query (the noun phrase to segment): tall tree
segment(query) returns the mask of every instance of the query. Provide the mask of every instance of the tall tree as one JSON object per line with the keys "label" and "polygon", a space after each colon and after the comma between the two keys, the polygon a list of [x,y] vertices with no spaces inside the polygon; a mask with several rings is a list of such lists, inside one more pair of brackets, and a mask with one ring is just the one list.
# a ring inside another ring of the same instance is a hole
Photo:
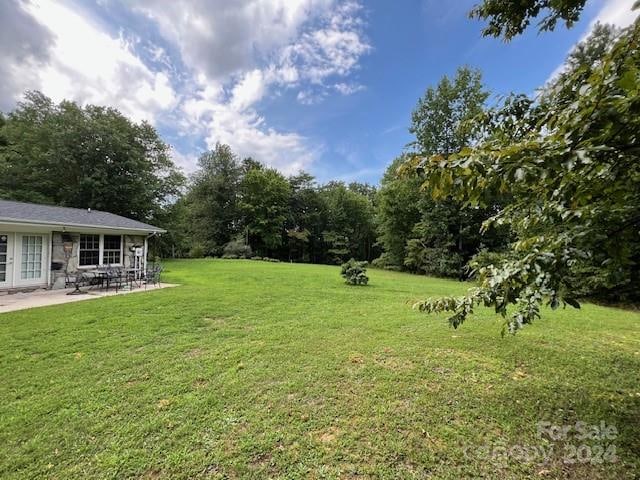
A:
{"label": "tall tree", "polygon": [[407,254],[407,243],[411,236],[415,226],[420,221],[420,201],[423,196],[420,191],[421,180],[419,176],[412,172],[407,175],[402,176],[398,174],[398,169],[406,159],[405,156],[400,156],[391,163],[385,172],[381,181],[381,185],[377,195],[377,241],[384,251],[378,263],[386,267],[394,267],[399,269],[404,267]]}
{"label": "tall tree", "polygon": [[480,71],[464,66],[458,69],[453,79],[445,75],[435,87],[429,87],[423,97],[419,99],[416,107],[412,113],[412,121],[409,130],[415,137],[415,141],[410,145],[418,152],[429,155],[440,153],[446,155],[456,152],[465,145],[477,138],[478,132],[472,119],[482,112],[484,103],[489,95],[482,83],[482,76]]}
{"label": "tall tree", "polygon": [[100,209],[142,220],[150,221],[171,198],[178,194],[184,178],[171,160],[169,146],[163,142],[153,127],[147,123],[135,124],[114,109],[90,105],[83,107],[68,101],[55,104],[40,92],[28,92],[15,110],[9,113],[0,129],[0,169],[0,195],[5,198],[75,207]]}
{"label": "tall tree", "polygon": [[327,261],[331,263],[339,263],[352,257],[363,260],[372,260],[376,254],[374,247],[375,239],[374,206],[373,202],[374,196],[369,188],[365,188],[360,184],[352,184],[349,188],[342,182],[332,181],[320,188],[320,193],[326,205],[325,229],[323,233],[323,238],[327,248]]}
{"label": "tall tree", "polygon": [[[540,317],[540,305],[546,298],[553,309],[564,303],[577,307],[573,268],[581,262],[596,263],[612,276],[619,275],[629,288],[628,292],[637,298],[640,279],[640,243],[637,238],[640,227],[640,151],[638,132],[640,127],[640,20],[633,24],[617,37],[593,66],[580,64],[560,77],[537,103],[515,99],[491,114],[502,127],[485,141],[446,158],[438,156],[416,161],[426,173],[427,185],[438,195],[452,195],[468,204],[483,205],[497,193],[508,193],[514,199],[488,222],[509,224],[519,237],[513,248],[512,257],[480,269],[480,285],[464,297],[427,300],[418,305],[423,311],[453,311],[450,321],[455,327],[463,322],[478,303],[493,307],[507,318],[506,325],[512,332]],[[568,92],[574,92],[573,98],[568,102]]]}
{"label": "tall tree", "polygon": [[252,168],[246,172],[240,186],[241,196],[239,204],[244,224],[247,229],[250,244],[253,249],[265,256],[270,256],[282,246],[285,229],[285,223],[287,219],[291,190],[290,186],[286,178],[275,169],[263,167],[259,168]]}
{"label": "tall tree", "polygon": [[286,225],[288,248],[288,260],[308,262],[318,262],[322,260],[322,232],[324,228],[324,219],[326,210],[324,201],[319,192],[313,176],[305,172],[301,172],[296,175],[290,176],[288,180],[291,188],[289,215]]}
{"label": "tall tree", "polygon": [[192,234],[193,243],[206,254],[215,255],[221,254],[223,248],[241,229],[239,204],[240,184],[242,177],[242,167],[239,159],[232,151],[228,145],[217,143],[214,149],[201,155],[198,161],[199,169],[193,176],[190,189],[185,200],[188,206],[189,228]]}
{"label": "tall tree", "polygon": [[[413,271],[441,276],[464,277],[465,265],[483,245],[480,233],[481,223],[493,213],[492,207],[482,209],[466,207],[459,202],[446,197],[435,200],[423,194],[415,204],[420,216],[406,241],[404,265]],[[414,150],[425,156],[440,154],[445,157],[458,151],[464,146],[478,141],[484,133],[477,122],[471,121],[482,113],[488,95],[482,83],[480,72],[467,67],[460,67],[453,79],[444,76],[436,87],[429,87],[413,112],[410,130],[417,138],[412,144]],[[490,238],[496,247],[507,239],[496,233]],[[416,182],[415,177],[406,180],[405,188],[410,188]]]}

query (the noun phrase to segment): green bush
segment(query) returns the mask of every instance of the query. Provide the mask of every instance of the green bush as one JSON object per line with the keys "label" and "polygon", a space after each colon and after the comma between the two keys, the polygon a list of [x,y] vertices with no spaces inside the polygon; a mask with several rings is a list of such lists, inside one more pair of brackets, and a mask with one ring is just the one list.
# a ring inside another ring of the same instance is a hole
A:
{"label": "green bush", "polygon": [[200,258],[204,257],[205,253],[204,247],[199,244],[197,244],[192,246],[188,254],[190,258]]}
{"label": "green bush", "polygon": [[405,259],[405,266],[409,271],[429,275],[444,277],[460,277],[463,270],[464,264],[462,256],[448,248],[439,247],[433,248],[426,248],[419,239],[412,239],[407,242],[407,255]]}
{"label": "green bush", "polygon": [[233,254],[225,254],[220,258],[227,259],[237,259],[242,258],[237,255]]}
{"label": "green bush", "polygon": [[259,261],[263,260],[263,257],[257,256],[253,256],[252,255],[251,260]]}
{"label": "green bush", "polygon": [[229,242],[224,246],[223,251],[223,258],[229,258],[230,255],[234,255],[238,258],[251,258],[252,254],[252,250],[250,246],[244,243],[244,239],[236,239]]}
{"label": "green bush", "polygon": [[366,274],[366,268],[367,262],[361,262],[357,261],[352,258],[347,262],[342,265],[341,270],[341,274],[345,279],[345,283],[352,285],[367,285],[369,280],[368,276]]}
{"label": "green bush", "polygon": [[394,264],[390,262],[387,254],[384,253],[379,257],[370,262],[370,266],[373,268],[377,268],[392,271],[403,271],[403,268],[399,265]]}

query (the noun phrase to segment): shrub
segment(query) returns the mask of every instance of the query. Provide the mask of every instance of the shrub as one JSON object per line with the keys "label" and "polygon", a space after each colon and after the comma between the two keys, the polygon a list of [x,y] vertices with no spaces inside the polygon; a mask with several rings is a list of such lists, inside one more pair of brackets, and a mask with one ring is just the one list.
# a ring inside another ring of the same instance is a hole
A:
{"label": "shrub", "polygon": [[245,244],[242,239],[236,239],[231,241],[226,244],[223,249],[223,258],[229,258],[228,255],[234,255],[238,258],[250,258],[252,255],[252,250],[250,246]]}
{"label": "shrub", "polygon": [[192,246],[188,254],[190,258],[200,258],[204,257],[205,251],[203,246],[199,244],[197,244]]}
{"label": "shrub", "polygon": [[374,259],[371,263],[371,267],[384,269],[388,264],[387,259],[387,257],[384,252],[380,257]]}
{"label": "shrub", "polygon": [[464,262],[462,256],[456,252],[451,251],[449,248],[440,247],[430,248],[425,247],[419,239],[410,239],[407,243],[407,255],[404,262],[407,269],[413,272],[443,277],[460,277],[463,273]]}
{"label": "shrub", "polygon": [[233,254],[225,254],[220,258],[227,259],[237,259],[242,258],[237,255]]}
{"label": "shrub", "polygon": [[366,273],[366,268],[367,262],[361,262],[357,261],[352,258],[347,262],[342,265],[341,270],[341,274],[345,279],[345,283],[352,285],[367,285],[369,279]]}
{"label": "shrub", "polygon": [[252,255],[251,260],[259,261],[263,260],[263,257],[257,256],[253,256]]}
{"label": "shrub", "polygon": [[402,266],[391,263],[389,257],[385,252],[379,257],[370,262],[370,266],[373,268],[376,268],[393,271],[398,271],[398,272],[403,270]]}
{"label": "shrub", "polygon": [[402,272],[403,270],[403,268],[397,265],[387,265],[382,268],[385,270],[397,272]]}

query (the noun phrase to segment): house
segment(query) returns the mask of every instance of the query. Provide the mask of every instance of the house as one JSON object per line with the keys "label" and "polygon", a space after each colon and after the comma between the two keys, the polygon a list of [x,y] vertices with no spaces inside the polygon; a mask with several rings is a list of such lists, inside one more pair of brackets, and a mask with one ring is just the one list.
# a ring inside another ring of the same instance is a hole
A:
{"label": "house", "polygon": [[4,200],[0,200],[0,290],[17,289],[28,287],[64,288],[66,275],[103,265],[121,266],[125,268],[136,268],[143,271],[146,267],[148,250],[148,238],[166,231],[155,226],[103,211],[52,206]]}

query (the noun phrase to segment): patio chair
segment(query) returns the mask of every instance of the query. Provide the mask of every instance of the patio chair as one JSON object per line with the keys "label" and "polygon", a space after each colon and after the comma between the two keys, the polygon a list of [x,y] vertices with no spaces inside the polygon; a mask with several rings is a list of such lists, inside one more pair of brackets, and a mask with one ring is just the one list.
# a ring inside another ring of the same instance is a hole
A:
{"label": "patio chair", "polygon": [[69,295],[75,295],[88,293],[86,291],[82,291],[79,287],[90,285],[90,279],[85,273],[81,272],[77,272],[72,274],[65,273],[65,289],[69,286],[73,286],[74,290],[66,294]]}
{"label": "patio chair", "polygon": [[127,277],[125,273],[121,268],[108,266],[106,270],[106,288],[108,292],[109,286],[114,286],[117,294],[119,288],[121,288],[127,281]]}
{"label": "patio chair", "polygon": [[78,279],[79,272],[77,273],[71,273],[65,272],[65,282],[64,287],[65,289],[72,286],[75,287]]}
{"label": "patio chair", "polygon": [[159,265],[154,265],[151,269],[147,269],[145,273],[145,290],[150,282],[154,285],[160,285],[160,280],[161,274],[163,270],[163,267]]}

